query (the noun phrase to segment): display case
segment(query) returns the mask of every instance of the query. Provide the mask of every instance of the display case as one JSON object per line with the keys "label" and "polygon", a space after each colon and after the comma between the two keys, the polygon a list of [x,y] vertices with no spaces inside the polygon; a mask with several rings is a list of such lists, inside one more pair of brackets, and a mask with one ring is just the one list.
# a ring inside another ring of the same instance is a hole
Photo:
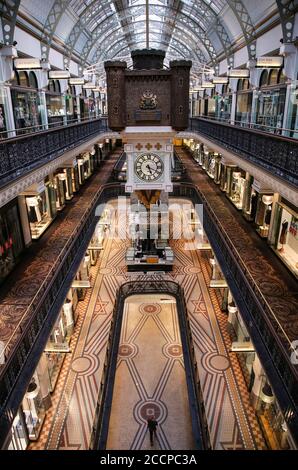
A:
{"label": "display case", "polygon": [[67,320],[62,309],[58,317],[50,335],[45,349],[46,352],[69,352],[69,344],[70,336],[67,329]]}
{"label": "display case", "polygon": [[218,184],[220,180],[220,175],[221,167],[220,162],[221,158],[218,153],[211,152],[213,153],[209,153],[206,169],[208,176],[212,179]]}
{"label": "display case", "polygon": [[267,192],[261,192],[257,194],[257,206],[255,220],[256,230],[259,235],[263,238],[267,238],[269,234],[269,230],[271,219],[272,209],[273,197],[273,193]]}
{"label": "display case", "polygon": [[4,281],[17,263],[24,248],[24,245],[17,200],[14,200],[0,209],[0,284]]}
{"label": "display case", "polygon": [[62,173],[57,173],[59,174],[55,174],[53,178],[55,191],[56,191],[56,205],[57,211],[61,211],[65,206],[66,200],[67,184],[66,180],[67,180],[66,174]]}
{"label": "display case", "polygon": [[58,175],[57,175],[60,180],[65,181],[65,185],[64,183],[65,189],[65,197],[66,201],[70,201],[73,197],[73,191],[72,172],[72,168],[62,168],[61,170],[60,168]]}
{"label": "display case", "polygon": [[277,202],[275,208],[273,224],[273,229],[269,241],[270,245],[281,259],[296,277],[298,277],[298,214],[294,209],[294,207],[290,207],[289,203],[286,201],[284,202]]}
{"label": "display case", "polygon": [[85,181],[84,161],[84,159],[82,158],[78,158],[77,160],[78,166],[79,185],[83,185]]}
{"label": "display case", "polygon": [[36,191],[34,188],[31,193],[30,189],[21,197],[25,197],[27,212],[30,228],[32,239],[39,239],[44,232],[51,223],[53,219],[51,209],[51,204],[49,194],[49,188],[43,183],[36,186]]}
{"label": "display case", "polygon": [[230,174],[228,178],[226,194],[229,199],[230,199],[237,209],[242,210],[243,206],[245,192],[247,184],[246,177],[246,173],[236,168],[232,168]]}
{"label": "display case", "polygon": [[29,438],[32,441],[36,441],[39,437],[46,413],[40,391],[40,388],[37,377],[33,376],[23,399],[22,405],[27,429]]}
{"label": "display case", "polygon": [[45,351],[44,354],[46,358],[47,364],[48,375],[50,387],[50,392],[53,392],[55,388],[63,363],[65,357],[65,353],[57,352],[49,352]]}
{"label": "display case", "polygon": [[19,451],[22,450],[26,450],[29,443],[28,432],[27,434],[27,429],[22,408],[20,408],[15,416],[11,430],[11,437],[8,443],[6,448],[9,450],[15,450]]}
{"label": "display case", "polygon": [[227,163],[223,161],[222,162],[222,168],[220,180],[220,189],[224,192],[225,192],[229,193],[231,189],[232,185],[232,176],[233,172],[237,170],[237,165],[231,163]]}

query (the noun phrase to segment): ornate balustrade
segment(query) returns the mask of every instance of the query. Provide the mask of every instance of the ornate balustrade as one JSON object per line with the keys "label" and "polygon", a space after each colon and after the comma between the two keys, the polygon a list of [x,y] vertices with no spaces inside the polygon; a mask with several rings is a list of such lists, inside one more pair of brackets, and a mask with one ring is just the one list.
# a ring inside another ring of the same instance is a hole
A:
{"label": "ornate balustrade", "polygon": [[95,450],[100,450],[105,449],[108,435],[109,421],[112,403],[115,378],[125,299],[130,296],[141,294],[151,294],[158,293],[172,295],[176,300],[179,323],[188,391],[189,405],[192,422],[193,437],[197,450],[203,450],[210,449],[210,439],[202,392],[200,384],[191,331],[187,313],[187,308],[185,303],[183,290],[176,282],[159,280],[157,281],[152,280],[147,282],[141,281],[129,282],[122,285],[118,291],[113,313],[113,318],[109,338],[101,383],[93,425],[90,444],[90,449]]}
{"label": "ornate balustrade", "polygon": [[40,165],[48,162],[61,155],[65,152],[79,145],[97,134],[107,131],[107,119],[96,119],[61,127],[13,138],[6,139],[0,142],[0,187],[17,178],[24,175]]}
{"label": "ornate balustrade", "polygon": [[201,118],[190,118],[190,130],[202,134],[219,145],[235,153],[249,161],[260,166],[275,175],[294,185],[298,186],[298,140],[285,137],[232,125]]}

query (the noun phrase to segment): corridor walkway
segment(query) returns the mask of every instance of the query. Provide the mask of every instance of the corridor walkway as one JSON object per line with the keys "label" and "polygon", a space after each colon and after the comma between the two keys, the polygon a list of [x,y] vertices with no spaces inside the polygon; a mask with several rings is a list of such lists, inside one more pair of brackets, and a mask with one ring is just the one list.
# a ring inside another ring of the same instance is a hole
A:
{"label": "corridor walkway", "polygon": [[[163,279],[173,280],[183,285],[191,325],[197,360],[213,449],[263,449],[264,445],[262,436],[252,408],[249,404],[249,397],[236,353],[230,352],[231,342],[227,332],[227,317],[221,311],[218,297],[214,289],[208,288],[211,272],[209,259],[211,252],[184,249],[185,240],[175,240],[171,243],[175,253],[174,272],[162,275]],[[92,276],[91,287],[84,301],[79,303],[80,316],[71,345],[72,353],[66,356],[58,383],[52,397],[53,405],[48,412],[39,441],[31,445],[29,449],[88,449],[91,430],[105,354],[113,307],[117,290],[122,283],[135,279],[148,279],[152,276],[126,272],[125,252],[129,242],[123,239],[106,240],[98,264],[91,269]],[[158,279],[160,275],[153,275],[153,279]]]}
{"label": "corridor walkway", "polygon": [[107,449],[150,449],[149,433],[147,429],[147,419],[152,416],[158,421],[157,438],[154,443],[154,449],[170,450],[175,449],[194,449],[194,442],[192,436],[192,427],[188,399],[188,395],[176,304],[175,300],[167,295],[145,295],[129,297],[125,303],[118,359],[110,421]]}

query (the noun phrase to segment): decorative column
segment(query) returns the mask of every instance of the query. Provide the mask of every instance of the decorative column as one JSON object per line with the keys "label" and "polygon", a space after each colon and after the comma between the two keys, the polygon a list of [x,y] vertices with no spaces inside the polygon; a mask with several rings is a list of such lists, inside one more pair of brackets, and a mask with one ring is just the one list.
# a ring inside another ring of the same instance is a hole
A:
{"label": "decorative column", "polygon": [[236,124],[235,123],[236,115],[237,95],[237,87],[238,79],[230,79],[230,87],[232,91],[232,98],[231,113],[230,120],[232,125]]}
{"label": "decorative column", "polygon": [[17,136],[14,130],[15,128],[14,116],[9,83],[14,77],[13,63],[13,59],[18,57],[17,51],[15,47],[9,45],[5,46],[0,49],[0,92],[2,96],[3,100],[4,111],[4,117],[7,130],[13,130],[7,133],[8,138]]}

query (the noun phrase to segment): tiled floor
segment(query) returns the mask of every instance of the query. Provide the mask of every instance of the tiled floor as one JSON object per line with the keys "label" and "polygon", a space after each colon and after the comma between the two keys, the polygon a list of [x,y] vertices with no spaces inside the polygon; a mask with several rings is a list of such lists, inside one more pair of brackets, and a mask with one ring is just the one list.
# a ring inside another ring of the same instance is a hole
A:
{"label": "tiled floor", "polygon": [[131,296],[126,300],[122,326],[117,368],[107,444],[107,449],[150,449],[149,433],[147,429],[147,420],[151,415],[158,421],[157,438],[152,449],[162,449],[166,450],[179,449],[194,449],[190,411],[188,404],[188,396],[179,326],[175,300],[165,296],[173,303],[164,303],[159,295]]}
{"label": "tiled floor", "polygon": [[[226,315],[221,312],[217,295],[214,290],[208,287],[210,277],[209,252],[201,252],[197,250],[184,250],[184,240],[174,240],[172,244],[175,254],[174,272],[161,276],[165,279],[175,280],[183,286],[191,325],[212,444],[214,449],[260,449],[264,447],[262,436],[253,411],[249,404],[249,398],[236,354],[230,352],[231,341],[226,331],[227,322]],[[88,449],[92,423],[103,365],[112,312],[117,289],[123,282],[134,279],[142,279],[142,275],[127,273],[125,267],[126,240],[115,239],[106,241],[97,266],[92,269],[92,286],[85,300],[80,303],[80,315],[71,347],[73,353],[66,357],[60,378],[53,394],[53,406],[47,416],[40,440],[30,446],[30,449]],[[169,428],[164,433],[163,447],[175,444]],[[148,443],[131,439],[123,445],[139,447]],[[163,375],[160,371],[160,364],[153,364],[161,381]],[[148,364],[148,357],[144,353],[144,363]],[[113,443],[114,449],[118,445]],[[112,426],[116,425],[111,421]]]}

